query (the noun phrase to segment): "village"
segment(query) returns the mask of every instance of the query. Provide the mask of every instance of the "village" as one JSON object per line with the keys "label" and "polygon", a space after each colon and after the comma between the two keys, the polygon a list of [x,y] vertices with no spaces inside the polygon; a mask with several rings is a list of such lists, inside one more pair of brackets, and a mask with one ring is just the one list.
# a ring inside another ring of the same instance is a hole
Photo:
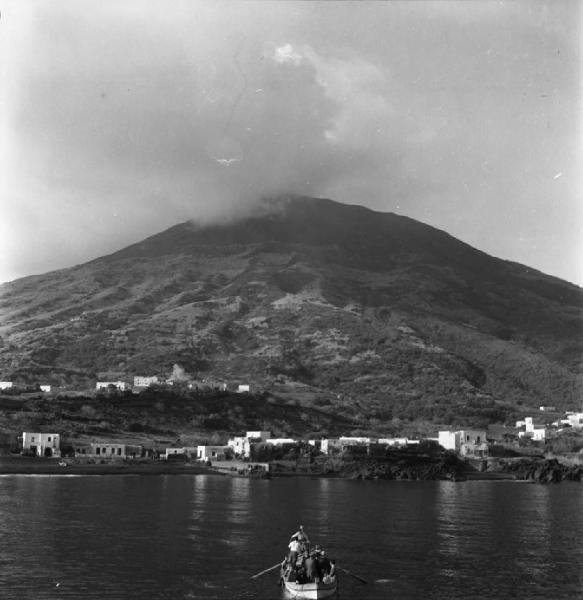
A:
{"label": "village", "polygon": [[[484,470],[488,460],[514,453],[517,449],[519,454],[544,453],[547,445],[564,434],[575,433],[583,434],[583,412],[569,411],[561,413],[553,406],[540,406],[537,413],[516,422],[514,426],[490,425],[487,429],[465,428],[436,431],[433,436],[395,437],[346,436],[301,439],[290,437],[275,437],[267,430],[249,431],[224,438],[220,444],[182,445],[165,446],[160,444],[140,445],[131,440],[102,436],[90,440],[64,439],[60,431],[23,431],[13,445],[23,457],[59,459],[59,465],[65,467],[71,464],[95,464],[108,465],[130,461],[158,461],[177,464],[184,463],[211,466],[214,470],[240,473],[253,468],[269,472],[271,462],[290,456],[333,457],[343,456],[378,457],[390,450],[405,450],[429,444],[443,452],[448,451],[463,460],[477,464]],[[251,394],[251,385],[247,383],[228,385],[224,382],[204,380],[197,381],[187,376],[178,365],[174,365],[172,373],[167,379],[156,376],[134,376],[133,385],[124,380],[95,382],[93,395],[139,394],[145,390],[179,386],[189,390],[231,391],[238,394]],[[41,384],[33,387],[47,397],[64,392],[47,384]],[[12,381],[0,381],[0,391],[18,393],[18,386]]]}
{"label": "village", "polygon": [[[231,470],[234,464],[260,465],[268,471],[270,459],[285,456],[288,452],[305,453],[306,447],[311,452],[326,456],[336,456],[350,453],[362,456],[377,456],[382,451],[392,448],[411,448],[423,443],[438,444],[442,450],[452,452],[462,459],[473,460],[486,460],[493,454],[492,450],[504,441],[509,442],[509,436],[515,438],[514,444],[517,448],[520,440],[527,440],[536,448],[543,448],[546,440],[560,435],[565,431],[583,433],[583,412],[567,412],[564,418],[547,426],[536,426],[534,417],[529,417],[516,423],[512,433],[498,429],[493,431],[472,429],[439,431],[436,437],[413,439],[405,437],[383,438],[341,436],[337,438],[312,439],[276,438],[268,431],[247,431],[244,435],[231,437],[226,444],[155,448],[126,443],[112,442],[106,439],[97,439],[90,443],[67,445],[68,453],[62,452],[62,438],[58,432],[23,432],[19,439],[22,455],[46,458],[71,458],[98,461],[102,464],[123,460],[133,460],[141,458],[156,459],[167,461],[198,461],[218,469],[225,468]],[[63,461],[61,466],[66,466],[67,462]]]}

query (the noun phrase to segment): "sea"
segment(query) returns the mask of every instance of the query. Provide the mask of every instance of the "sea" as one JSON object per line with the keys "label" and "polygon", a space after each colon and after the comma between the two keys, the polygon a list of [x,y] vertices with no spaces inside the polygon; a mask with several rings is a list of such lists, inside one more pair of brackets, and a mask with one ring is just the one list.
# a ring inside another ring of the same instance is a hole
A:
{"label": "sea", "polygon": [[506,481],[431,482],[362,481],[339,479],[288,478],[261,480],[209,475],[141,475],[58,476],[0,475],[0,599],[5,600],[119,600],[282,600],[289,597],[279,586],[277,569],[252,577],[282,561],[291,535],[302,524],[312,543],[320,543],[342,569],[338,597],[344,600],[417,599],[583,599],[583,485],[575,482],[547,485]]}

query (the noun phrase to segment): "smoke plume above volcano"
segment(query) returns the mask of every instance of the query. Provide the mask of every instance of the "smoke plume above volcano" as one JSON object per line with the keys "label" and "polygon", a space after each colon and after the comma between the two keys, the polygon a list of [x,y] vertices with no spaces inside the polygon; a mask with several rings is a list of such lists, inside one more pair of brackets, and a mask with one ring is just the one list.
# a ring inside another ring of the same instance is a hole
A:
{"label": "smoke plume above volcano", "polygon": [[4,211],[0,226],[2,280],[73,264],[117,249],[180,221],[218,222],[248,214],[263,197],[284,194],[320,196],[404,214],[444,229],[481,249],[577,280],[582,211],[578,196],[581,155],[577,145],[579,28],[574,3],[502,4],[495,2],[358,2],[179,2],[139,1],[56,2],[9,2],[2,13],[1,53],[6,59],[0,82],[0,100],[6,108],[1,125]]}

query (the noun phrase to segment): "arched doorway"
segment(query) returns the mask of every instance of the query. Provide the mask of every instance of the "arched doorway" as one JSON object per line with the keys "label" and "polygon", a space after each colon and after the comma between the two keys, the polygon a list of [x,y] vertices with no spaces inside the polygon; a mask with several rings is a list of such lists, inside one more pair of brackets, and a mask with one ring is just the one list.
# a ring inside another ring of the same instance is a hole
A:
{"label": "arched doorway", "polygon": [[53,453],[52,448],[48,447],[44,449],[44,457],[48,458],[52,457]]}

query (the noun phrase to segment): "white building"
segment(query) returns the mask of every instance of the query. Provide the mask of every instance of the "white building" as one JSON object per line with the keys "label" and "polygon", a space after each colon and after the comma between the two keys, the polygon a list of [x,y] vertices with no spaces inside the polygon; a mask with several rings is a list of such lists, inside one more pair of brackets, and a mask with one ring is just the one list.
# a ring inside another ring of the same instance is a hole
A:
{"label": "white building", "polygon": [[339,438],[325,438],[321,440],[320,451],[324,454],[328,455],[335,451],[340,452],[342,448]]}
{"label": "white building", "polygon": [[403,438],[379,438],[378,443],[382,445],[393,446],[407,446],[409,443],[409,439],[405,437]]}
{"label": "white building", "polygon": [[164,456],[165,459],[168,460],[170,456],[183,455],[187,457],[197,456],[197,447],[182,447],[180,448],[166,448]]}
{"label": "white building", "polygon": [[8,389],[13,387],[13,382],[9,381],[0,381],[0,390],[3,390]]}
{"label": "white building", "polygon": [[242,436],[237,436],[228,440],[228,445],[232,450],[235,455],[241,457],[250,457],[250,444],[246,437]]}
{"label": "white building", "polygon": [[265,441],[271,438],[271,431],[246,431],[246,437],[249,441],[254,442]]}
{"label": "white building", "polygon": [[518,433],[519,438],[524,438],[524,437],[532,439],[534,441],[545,441],[546,437],[546,428],[537,428],[534,426],[533,417],[526,417],[524,420],[524,424],[525,430]]}
{"label": "white building", "polygon": [[110,385],[120,391],[125,391],[130,389],[130,385],[123,381],[97,381],[96,384],[96,390],[104,389],[106,390],[110,389]]}
{"label": "white building", "polygon": [[34,453],[37,456],[49,458],[52,457],[61,457],[60,444],[60,435],[55,433],[39,433],[23,432],[22,440],[23,438],[23,451],[27,450]]}
{"label": "white building", "polygon": [[275,446],[279,446],[289,444],[296,444],[297,440],[290,438],[270,438],[265,440],[266,443]]}
{"label": "white building", "polygon": [[140,457],[142,453],[142,447],[138,445],[119,444],[107,442],[97,442],[89,444],[91,448],[90,455],[97,457],[110,459],[121,458],[131,458]]}
{"label": "white building", "polygon": [[203,461],[221,461],[226,459],[230,452],[230,446],[197,446],[197,459]]}
{"label": "white building", "polygon": [[45,393],[50,393],[51,391],[51,385],[40,385],[40,390]]}
{"label": "white building", "polygon": [[320,449],[323,454],[329,454],[333,452],[341,452],[351,448],[364,447],[368,447],[376,441],[368,437],[347,437],[343,436],[339,438],[322,439]]}
{"label": "white building", "polygon": [[271,432],[267,431],[247,431],[245,436],[238,436],[228,440],[228,447],[232,449],[233,453],[237,456],[249,458],[251,451],[251,445],[257,443],[265,442],[271,438]]}
{"label": "white building", "polygon": [[583,413],[579,412],[575,413],[567,413],[566,416],[567,419],[572,428],[577,429],[583,429]]}
{"label": "white building", "polygon": [[139,387],[146,388],[152,385],[155,385],[159,383],[159,378],[156,376],[134,376],[133,381],[133,387]]}
{"label": "white building", "polygon": [[239,384],[237,389],[237,393],[249,393],[250,391],[250,385],[246,384]]}
{"label": "white building", "polygon": [[489,448],[487,443],[485,430],[459,430],[457,431],[440,431],[438,434],[438,442],[444,449],[453,451],[462,456],[475,457],[484,457],[488,456]]}

